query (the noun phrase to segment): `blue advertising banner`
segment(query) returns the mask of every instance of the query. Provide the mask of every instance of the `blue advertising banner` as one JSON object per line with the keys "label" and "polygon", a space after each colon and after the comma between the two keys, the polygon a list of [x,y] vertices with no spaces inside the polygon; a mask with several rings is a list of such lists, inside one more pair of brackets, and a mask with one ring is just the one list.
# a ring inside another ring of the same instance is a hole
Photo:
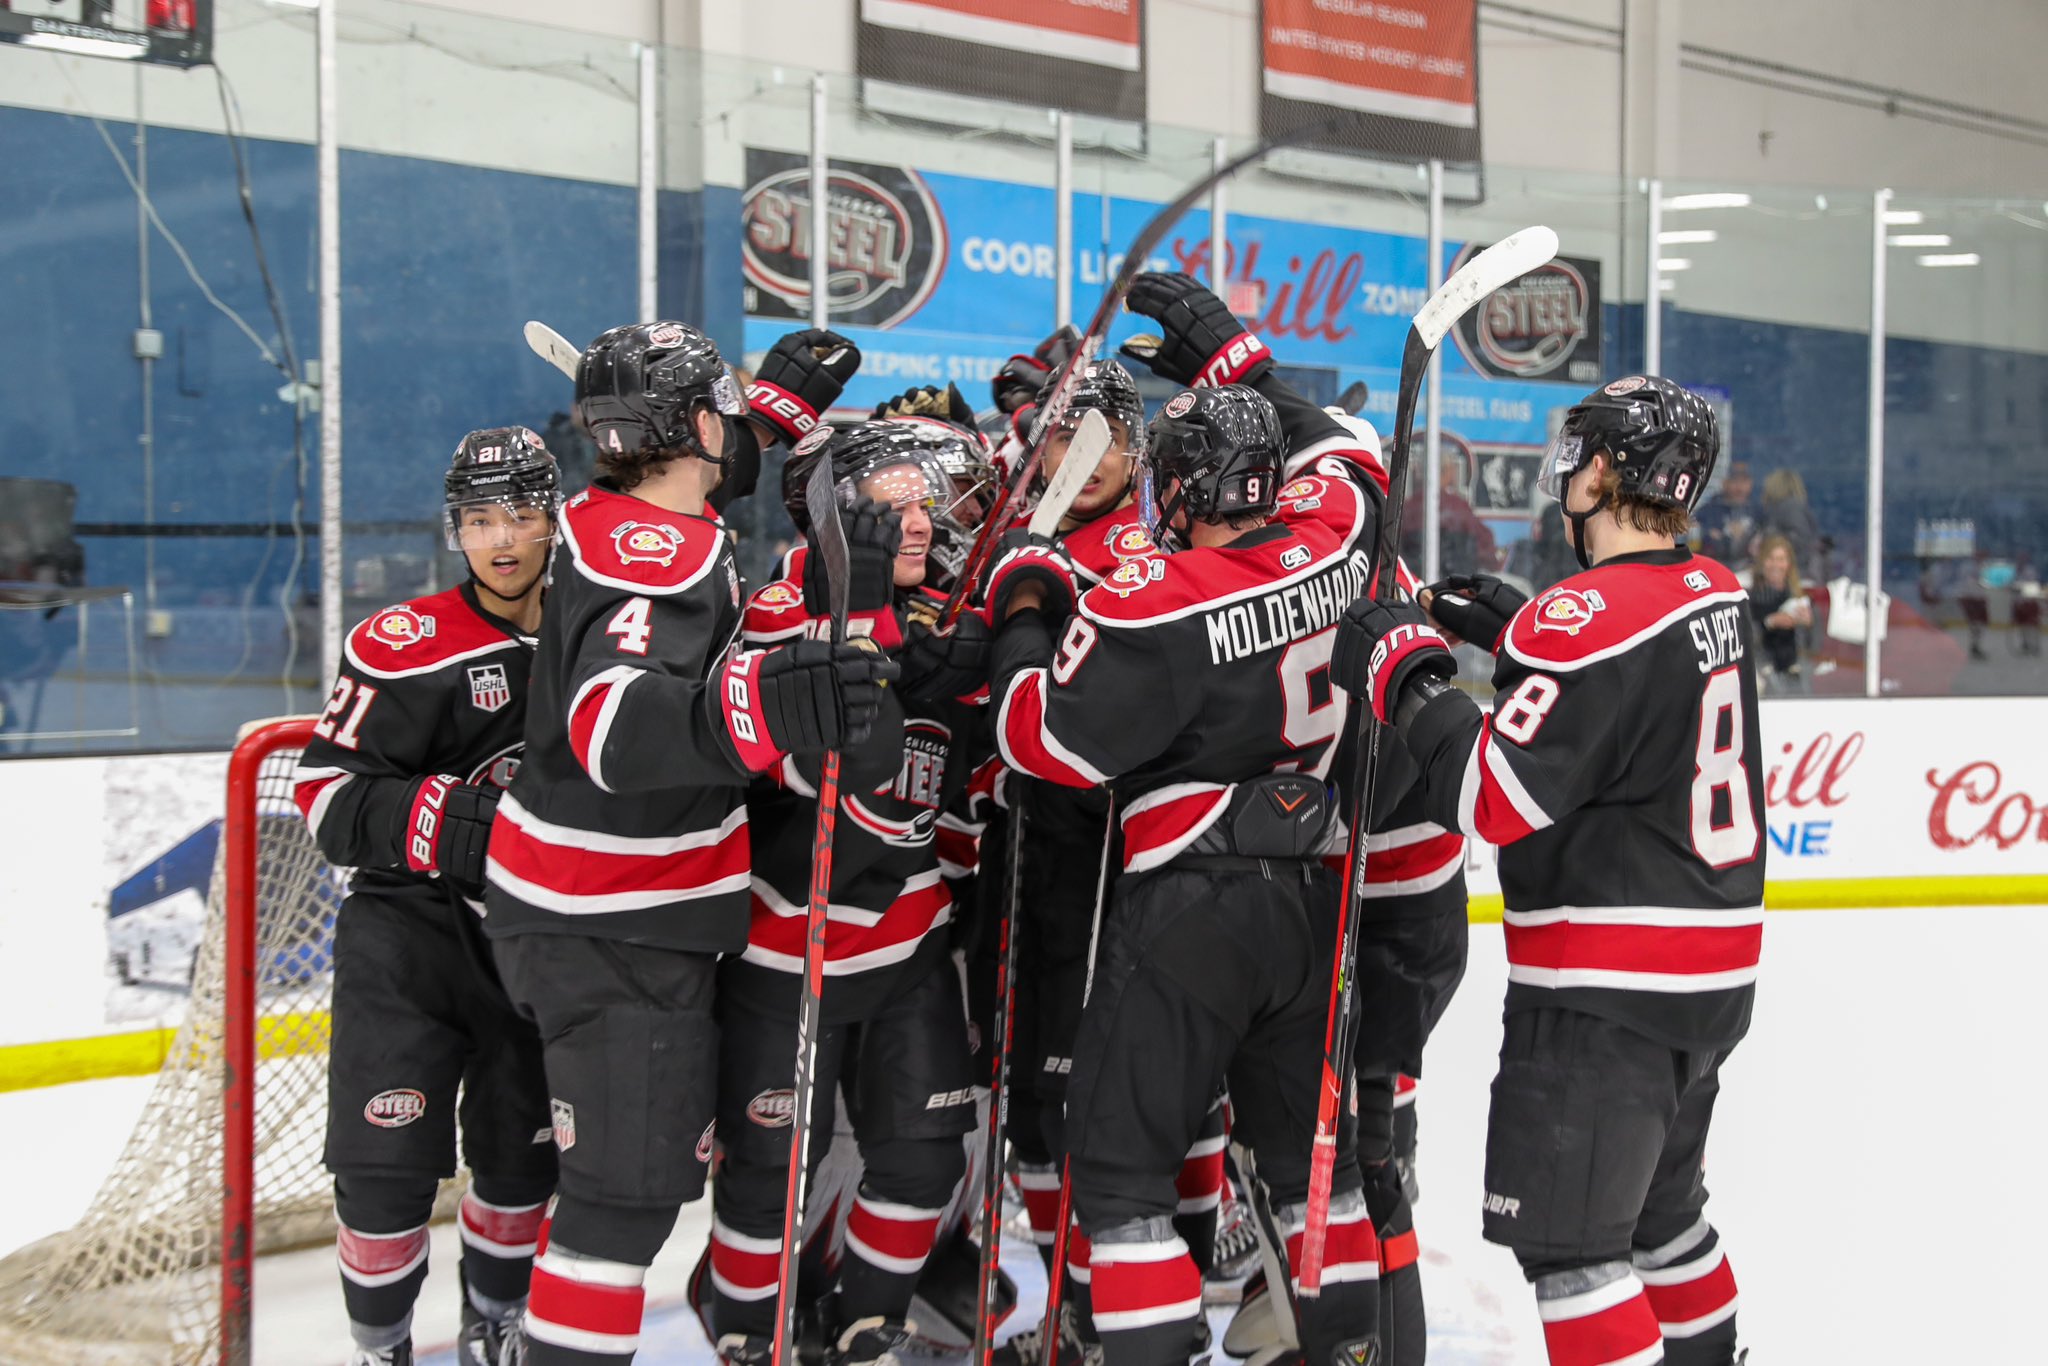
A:
{"label": "blue advertising banner", "polygon": [[[956,383],[977,407],[988,406],[988,382],[1009,355],[1030,351],[1050,329],[1055,310],[1054,195],[1052,188],[848,161],[832,162],[829,222],[833,326],[862,347],[863,368],[845,392],[843,410],[863,410],[914,385]],[[1226,271],[1232,307],[1270,344],[1282,365],[1327,374],[1329,396],[1358,380],[1370,386],[1363,414],[1384,430],[1392,425],[1399,358],[1412,315],[1427,298],[1424,238],[1235,212],[1229,217]],[[1445,345],[1442,423],[1459,487],[1485,515],[1527,519],[1527,467],[1547,441],[1551,412],[1574,401],[1587,385],[1575,374],[1570,384],[1501,377],[1489,331],[1489,350]],[[743,209],[748,353],[758,353],[808,316],[808,183],[801,156],[750,149]],[[1120,251],[1158,207],[1152,202],[1076,193],[1073,221],[1101,228],[1077,242],[1072,316],[1086,319],[1121,260]],[[1529,325],[1555,329],[1560,337],[1542,349],[1544,360],[1598,356],[1598,263],[1562,272],[1581,283],[1579,297],[1567,299],[1550,280],[1534,307],[1507,306],[1491,326],[1502,336],[1519,340]],[[1176,226],[1149,267],[1208,276],[1208,213],[1197,210]],[[1112,332],[1112,343],[1146,328],[1145,319],[1125,316]],[[1445,243],[1447,268],[1468,244]]]}

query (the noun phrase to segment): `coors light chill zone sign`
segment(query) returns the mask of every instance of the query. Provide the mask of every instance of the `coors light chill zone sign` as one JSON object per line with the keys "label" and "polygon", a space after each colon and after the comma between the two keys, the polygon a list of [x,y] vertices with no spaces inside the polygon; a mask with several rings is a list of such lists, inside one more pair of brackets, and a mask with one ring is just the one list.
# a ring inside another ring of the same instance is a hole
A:
{"label": "coors light chill zone sign", "polygon": [[1143,66],[1143,0],[854,0],[858,7],[857,71],[860,76],[893,83],[1133,121],[1145,118],[1145,82]]}
{"label": "coors light chill zone sign", "polygon": [[[830,314],[833,324],[893,327],[925,305],[944,271],[948,249],[944,219],[930,190],[919,173],[905,167],[834,160],[829,163],[826,252]],[[745,313],[756,316],[807,320],[813,242],[808,158],[793,154],[750,148],[745,155],[748,187],[741,206]]]}
{"label": "coors light chill zone sign", "polygon": [[1262,135],[1276,139],[1344,113],[1351,116],[1307,145],[1389,159],[1439,159],[1449,162],[1479,162],[1477,0],[1262,0],[1260,9],[1262,60]]}

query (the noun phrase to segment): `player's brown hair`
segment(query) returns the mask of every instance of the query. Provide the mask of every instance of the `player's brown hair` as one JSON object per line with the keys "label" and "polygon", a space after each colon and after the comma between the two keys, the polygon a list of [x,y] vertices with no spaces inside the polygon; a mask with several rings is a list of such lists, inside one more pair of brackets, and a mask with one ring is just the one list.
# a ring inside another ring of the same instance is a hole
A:
{"label": "player's brown hair", "polygon": [[1669,536],[1676,540],[1683,540],[1688,534],[1692,525],[1690,515],[1685,509],[1625,494],[1620,491],[1620,473],[1609,467],[1602,473],[1599,490],[1608,499],[1610,508],[1622,523],[1647,533]]}
{"label": "player's brown hair", "polygon": [[629,492],[657,473],[671,461],[693,452],[678,447],[659,451],[646,449],[624,452],[599,450],[595,462],[598,475],[609,480],[622,492]]}

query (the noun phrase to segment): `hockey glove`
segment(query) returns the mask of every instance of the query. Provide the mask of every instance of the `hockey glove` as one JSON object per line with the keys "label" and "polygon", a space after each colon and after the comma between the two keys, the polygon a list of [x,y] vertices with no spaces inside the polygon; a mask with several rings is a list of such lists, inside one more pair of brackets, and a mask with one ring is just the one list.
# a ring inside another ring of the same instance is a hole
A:
{"label": "hockey glove", "polygon": [[1529,600],[1510,584],[1490,574],[1450,576],[1426,587],[1430,598],[1428,614],[1443,631],[1489,652],[1496,652],[1513,618]]}
{"label": "hockey glove", "polygon": [[1271,352],[1263,341],[1247,330],[1221,299],[1189,275],[1177,272],[1146,272],[1137,276],[1126,299],[1127,309],[1158,321],[1163,337],[1137,336],[1124,343],[1122,354],[1143,362],[1161,377],[1185,386],[1220,386],[1236,383],[1251,384],[1273,367]]}
{"label": "hockey glove", "polygon": [[[900,515],[887,505],[871,499],[861,499],[858,506],[843,516],[849,551],[848,635],[872,637],[884,650],[895,650],[903,641],[894,608],[894,566],[902,535]],[[830,600],[825,556],[807,552],[803,561],[802,584],[805,608],[821,631],[829,631]]]}
{"label": "hockey glove", "polygon": [[774,650],[743,652],[715,673],[716,698],[726,734],[741,765],[754,774],[767,771],[788,754],[810,754],[856,746],[867,738],[881,705],[883,687],[900,674],[896,662],[861,643],[835,645],[821,641],[799,641]]}
{"label": "hockey glove", "polygon": [[951,634],[941,635],[936,630],[940,604],[921,599],[912,605],[901,661],[903,673],[900,687],[907,697],[920,701],[938,703],[973,695],[989,682],[992,630],[980,615],[972,612],[962,613]]}
{"label": "hockey glove", "polygon": [[995,564],[987,576],[985,597],[992,621],[999,624],[1009,615],[1014,593],[1027,582],[1040,585],[1046,595],[1042,610],[1054,620],[1071,614],[1078,596],[1072,563],[1057,542],[1047,537],[1035,536],[1022,527],[1007,531],[998,543]]}
{"label": "hockey glove", "polygon": [[876,405],[871,417],[878,419],[909,416],[934,418],[973,431],[979,431],[975,412],[956,386],[950,383],[943,390],[933,386],[913,387],[902,394]]}
{"label": "hockey glove", "polygon": [[1080,340],[1079,332],[1070,325],[1061,328],[1041,342],[1030,356],[1014,355],[1004,363],[992,380],[993,399],[998,410],[1006,414],[1014,414],[1020,409],[1033,404],[1046,382],[1073,354]]}
{"label": "hockey glove", "polygon": [[793,445],[818,424],[819,415],[835,403],[862,360],[859,349],[850,339],[829,330],[805,329],[784,335],[764,356],[746,393],[752,417],[780,440]]}
{"label": "hockey glove", "polygon": [[1381,724],[1389,724],[1405,684],[1420,675],[1446,679],[1456,676],[1456,661],[1419,606],[1406,602],[1384,602],[1362,597],[1348,608],[1339,622],[1331,656],[1330,677],[1335,684],[1368,701]]}
{"label": "hockey glove", "polygon": [[403,842],[407,867],[416,872],[438,872],[467,897],[482,896],[485,858],[500,793],[499,789],[464,785],[458,777],[444,774],[424,776],[413,781],[401,808],[406,820]]}

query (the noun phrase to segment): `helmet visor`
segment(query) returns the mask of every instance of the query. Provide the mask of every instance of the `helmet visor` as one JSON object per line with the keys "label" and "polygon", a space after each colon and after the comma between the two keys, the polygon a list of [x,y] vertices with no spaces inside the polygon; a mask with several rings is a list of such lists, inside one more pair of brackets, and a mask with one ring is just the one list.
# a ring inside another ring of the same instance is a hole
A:
{"label": "helmet visor", "polygon": [[461,551],[488,550],[524,543],[552,540],[554,535],[553,509],[551,500],[528,497],[482,498],[449,505],[446,512],[448,549]]}
{"label": "helmet visor", "polygon": [[1543,458],[1537,481],[1539,492],[1554,500],[1562,503],[1565,485],[1583,467],[1590,454],[1589,443],[1585,433],[1571,430],[1569,424],[1551,442]]}

